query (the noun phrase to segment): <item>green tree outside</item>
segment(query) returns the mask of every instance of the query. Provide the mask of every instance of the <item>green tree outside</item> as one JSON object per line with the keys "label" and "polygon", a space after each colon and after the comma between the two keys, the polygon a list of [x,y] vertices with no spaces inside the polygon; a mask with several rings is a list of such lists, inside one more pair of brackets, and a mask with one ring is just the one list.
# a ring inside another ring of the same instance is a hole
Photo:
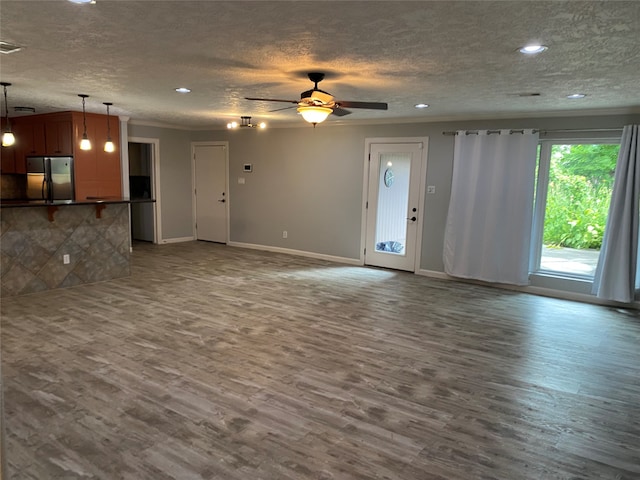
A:
{"label": "green tree outside", "polygon": [[552,147],[545,217],[543,242],[545,246],[584,249],[600,249],[602,241],[612,193],[616,162],[620,145],[602,144],[578,144],[576,145],[556,145]]}

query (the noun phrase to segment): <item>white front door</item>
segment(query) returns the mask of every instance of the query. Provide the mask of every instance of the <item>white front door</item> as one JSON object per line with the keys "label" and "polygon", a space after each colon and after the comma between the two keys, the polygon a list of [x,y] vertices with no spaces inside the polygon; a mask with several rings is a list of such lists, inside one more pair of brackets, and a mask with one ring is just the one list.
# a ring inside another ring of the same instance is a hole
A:
{"label": "white front door", "polygon": [[422,179],[423,142],[415,143],[370,143],[369,160],[369,171],[366,220],[365,264],[401,270],[415,271],[419,229],[421,225],[421,189],[424,183]]}
{"label": "white front door", "polygon": [[227,243],[228,217],[227,172],[227,145],[215,144],[194,145],[194,185],[195,225],[196,239],[222,243]]}

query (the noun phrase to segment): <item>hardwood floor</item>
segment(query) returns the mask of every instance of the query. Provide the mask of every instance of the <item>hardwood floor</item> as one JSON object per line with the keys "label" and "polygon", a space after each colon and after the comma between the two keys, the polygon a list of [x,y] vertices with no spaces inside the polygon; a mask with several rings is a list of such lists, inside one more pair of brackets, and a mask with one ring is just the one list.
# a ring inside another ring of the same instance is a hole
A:
{"label": "hardwood floor", "polygon": [[9,477],[15,479],[174,479],[275,480],[386,479],[390,480],[521,479],[640,479],[640,318],[633,312],[417,276],[407,273],[341,265],[318,260],[197,242],[159,246],[136,244],[131,277],[2,300],[2,355]]}

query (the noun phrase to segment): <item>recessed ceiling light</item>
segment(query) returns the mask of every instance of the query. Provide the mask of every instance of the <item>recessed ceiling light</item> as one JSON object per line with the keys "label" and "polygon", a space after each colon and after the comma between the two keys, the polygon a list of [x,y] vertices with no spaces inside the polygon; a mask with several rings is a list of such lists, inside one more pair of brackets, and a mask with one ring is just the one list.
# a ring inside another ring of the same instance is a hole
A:
{"label": "recessed ceiling light", "polygon": [[415,105],[415,108],[421,109],[428,108],[429,106],[429,105],[424,103],[420,103]]}
{"label": "recessed ceiling light", "polygon": [[567,95],[567,98],[570,99],[581,99],[586,97],[586,94],[580,93],[574,93],[576,94]]}
{"label": "recessed ceiling light", "polygon": [[537,45],[528,45],[520,48],[519,51],[521,53],[530,55],[540,53],[548,49],[546,48],[549,48],[543,45],[535,44]]}
{"label": "recessed ceiling light", "polygon": [[96,2],[96,0],[67,0],[73,3],[80,4],[95,4]]}
{"label": "recessed ceiling light", "polygon": [[191,91],[191,89],[184,87],[179,87],[175,89],[176,92],[181,93],[190,93]]}

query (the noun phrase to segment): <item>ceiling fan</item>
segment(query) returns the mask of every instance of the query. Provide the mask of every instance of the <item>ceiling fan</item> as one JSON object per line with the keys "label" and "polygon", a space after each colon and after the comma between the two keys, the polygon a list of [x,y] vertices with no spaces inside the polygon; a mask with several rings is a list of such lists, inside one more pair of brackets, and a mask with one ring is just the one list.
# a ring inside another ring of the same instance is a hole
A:
{"label": "ceiling fan", "polygon": [[344,108],[355,108],[385,110],[389,109],[387,103],[375,102],[366,102],[335,100],[330,93],[323,91],[318,88],[318,83],[324,79],[325,74],[318,72],[310,72],[307,77],[314,83],[314,88],[301,93],[300,100],[291,100],[245,97],[248,100],[265,101],[291,103],[298,105],[297,111],[301,114],[306,121],[315,125],[322,122],[332,113],[337,116],[344,116],[352,113]]}

